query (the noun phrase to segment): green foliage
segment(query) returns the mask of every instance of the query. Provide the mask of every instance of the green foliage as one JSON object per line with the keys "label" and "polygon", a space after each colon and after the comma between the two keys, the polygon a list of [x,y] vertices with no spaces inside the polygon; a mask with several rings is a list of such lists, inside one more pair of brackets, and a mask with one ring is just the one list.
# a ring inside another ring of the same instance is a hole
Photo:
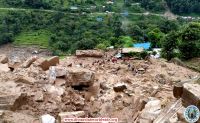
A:
{"label": "green foliage", "polygon": [[200,23],[190,23],[187,27],[182,29],[181,35],[180,39],[181,39],[179,47],[179,49],[181,53],[181,57],[184,59],[188,59],[199,56],[200,54],[200,48],[198,44],[199,44],[200,40]]}
{"label": "green foliage", "polygon": [[162,57],[166,58],[168,61],[172,59],[174,56],[175,58],[175,49],[177,48],[178,40],[178,36],[176,32],[174,31],[171,32],[165,36],[162,42],[163,47],[162,52]]}
{"label": "green foliage", "polygon": [[170,8],[173,12],[178,14],[191,13],[200,13],[200,4],[199,0],[166,0],[167,3]]}
{"label": "green foliage", "polygon": [[140,58],[144,59],[148,58],[146,57],[149,56],[148,52],[146,51],[144,51],[140,53]]}
{"label": "green foliage", "polygon": [[151,48],[156,48],[161,47],[161,40],[164,34],[157,28],[151,31],[147,34],[148,36],[148,38],[151,43]]}
{"label": "green foliage", "polygon": [[141,0],[141,6],[148,10],[156,12],[163,12],[165,9],[164,4],[166,4],[162,1],[164,0]]}
{"label": "green foliage", "polygon": [[129,36],[122,36],[120,37],[119,38],[119,39],[122,43],[123,41],[124,46],[122,47],[132,47],[133,45],[133,39]]}
{"label": "green foliage", "polygon": [[160,21],[159,25],[158,25],[160,29],[163,33],[169,33],[170,31],[174,31],[178,30],[179,26],[177,22],[175,21],[167,20],[163,20],[165,21]]}

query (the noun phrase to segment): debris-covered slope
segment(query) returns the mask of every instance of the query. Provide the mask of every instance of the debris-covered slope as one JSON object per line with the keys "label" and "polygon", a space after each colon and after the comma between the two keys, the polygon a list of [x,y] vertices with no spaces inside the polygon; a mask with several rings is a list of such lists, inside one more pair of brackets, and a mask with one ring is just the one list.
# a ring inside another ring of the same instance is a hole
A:
{"label": "debris-covered slope", "polygon": [[[118,60],[113,62],[111,59],[112,53],[108,52],[106,56],[101,58],[68,56],[68,57],[61,61],[57,57],[53,57],[47,60],[41,57],[35,57],[35,56],[19,62],[9,58],[7,63],[4,62],[0,64],[0,71],[0,120],[4,121],[17,123],[21,121],[25,122],[30,120],[40,122],[42,115],[47,114],[53,115],[58,122],[59,120],[59,113],[63,115],[63,111],[64,112],[70,112],[64,115],[66,117],[72,114],[76,111],[85,111],[83,112],[78,112],[79,117],[91,117],[95,118],[100,117],[120,118],[118,120],[127,123],[131,123],[135,121],[142,122],[152,121],[156,119],[162,110],[170,103],[177,100],[173,96],[173,91],[172,91],[174,83],[190,79],[198,75],[197,73],[172,63],[168,63],[163,60],[158,59],[140,60]],[[175,121],[184,120],[179,117],[170,119]]]}

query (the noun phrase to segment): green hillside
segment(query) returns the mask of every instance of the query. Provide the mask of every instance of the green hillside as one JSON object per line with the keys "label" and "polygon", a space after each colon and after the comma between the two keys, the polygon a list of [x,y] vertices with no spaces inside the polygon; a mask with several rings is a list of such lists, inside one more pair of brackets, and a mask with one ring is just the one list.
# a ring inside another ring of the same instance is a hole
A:
{"label": "green hillside", "polygon": [[[187,58],[184,53],[177,54],[173,51],[179,49],[181,53],[183,48],[187,48],[187,39],[181,35],[186,34],[185,28],[192,29],[192,36],[194,32],[198,32],[198,25],[199,20],[198,18],[198,13],[195,18],[187,18],[180,16],[173,15],[168,9],[173,7],[166,5],[173,4],[168,1],[158,0],[115,0],[111,1],[105,0],[22,0],[0,0],[0,21],[2,22],[0,25],[0,44],[4,44],[12,41],[16,45],[37,45],[43,48],[47,48],[53,51],[53,53],[57,55],[61,54],[72,53],[77,49],[86,49],[99,48],[104,49],[109,46],[121,47],[125,46],[129,46],[131,42],[151,42],[152,48],[159,47],[163,47],[163,50],[169,52],[169,54],[163,54],[164,57],[168,57],[170,58],[176,56],[188,59]],[[199,53],[195,51],[199,48],[199,34],[194,34],[195,40],[193,40],[192,45],[195,45],[193,58],[199,55]],[[190,22],[196,22],[194,30]],[[176,46],[169,46],[175,41]],[[172,15],[164,14],[166,12]],[[188,13],[180,13],[183,14],[190,14]],[[196,11],[190,11],[193,13]]]}

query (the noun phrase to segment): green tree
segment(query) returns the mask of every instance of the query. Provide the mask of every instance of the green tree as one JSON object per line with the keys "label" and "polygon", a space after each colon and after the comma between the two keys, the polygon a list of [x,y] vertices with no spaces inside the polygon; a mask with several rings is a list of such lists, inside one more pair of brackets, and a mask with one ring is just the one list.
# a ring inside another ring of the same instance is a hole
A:
{"label": "green tree", "polygon": [[178,40],[178,34],[174,31],[171,32],[164,37],[162,43],[162,56],[168,60],[168,61],[175,56],[175,49],[177,48]]}
{"label": "green tree", "polygon": [[148,38],[151,43],[151,47],[154,48],[162,47],[161,46],[161,39],[162,39],[164,34],[157,28],[155,28],[155,29],[151,31],[147,34]]}
{"label": "green tree", "polygon": [[180,39],[181,39],[179,47],[179,49],[181,53],[182,58],[184,59],[188,59],[199,56],[200,52],[200,47],[198,47],[198,45],[200,41],[200,23],[199,23],[191,22],[193,23],[189,23],[189,25],[185,28],[184,26],[182,30]]}

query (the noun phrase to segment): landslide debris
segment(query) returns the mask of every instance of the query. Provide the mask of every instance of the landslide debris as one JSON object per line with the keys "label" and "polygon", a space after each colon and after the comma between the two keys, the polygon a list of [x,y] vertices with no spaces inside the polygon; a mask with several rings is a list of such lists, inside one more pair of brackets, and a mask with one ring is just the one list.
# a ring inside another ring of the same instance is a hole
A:
{"label": "landslide debris", "polygon": [[[172,63],[168,63],[160,59],[138,60],[119,60],[113,63],[111,59],[113,52],[106,52],[104,57],[102,53],[100,53],[91,57],[95,53],[79,51],[78,53],[81,57],[69,56],[62,60],[55,56],[48,59],[41,57],[30,56],[32,57],[22,60],[7,59],[6,55],[1,55],[0,72],[0,122],[11,122],[16,123],[20,122],[31,123],[28,121],[33,121],[39,123],[46,119],[54,117],[58,123],[58,121],[62,122],[62,118],[71,116],[80,117],[91,117],[95,118],[100,117],[104,117],[119,118],[119,121],[127,123],[131,123],[135,121],[143,123],[144,122],[153,122],[160,114],[169,102],[176,100],[173,96],[173,85],[178,82],[190,79],[199,74],[186,68],[176,65]],[[176,118],[170,120],[183,121],[182,115],[179,111]],[[12,66],[9,64],[13,62]],[[91,56],[89,57],[83,57],[84,56]]]}

